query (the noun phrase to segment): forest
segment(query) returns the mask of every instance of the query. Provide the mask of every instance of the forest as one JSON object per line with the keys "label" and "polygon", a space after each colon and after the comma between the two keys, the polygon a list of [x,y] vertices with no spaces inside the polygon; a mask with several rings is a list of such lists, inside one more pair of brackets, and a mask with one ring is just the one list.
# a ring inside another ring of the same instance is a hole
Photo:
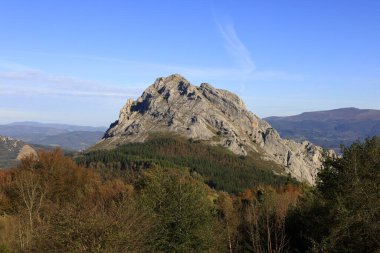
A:
{"label": "forest", "polygon": [[214,189],[226,191],[232,193],[238,193],[257,184],[267,184],[279,186],[290,182],[297,185],[297,182],[288,175],[281,174],[282,168],[274,162],[266,161],[261,158],[262,154],[253,151],[247,156],[239,156],[221,146],[213,146],[199,140],[186,139],[178,135],[159,133],[154,133],[143,143],[131,143],[123,145],[111,150],[100,150],[88,152],[74,158],[78,163],[86,167],[91,167],[103,171],[118,171],[123,170],[134,171],[149,168],[153,166],[189,169],[192,173],[197,174],[202,177],[204,182]]}
{"label": "forest", "polygon": [[37,157],[24,158],[16,168],[0,171],[0,252],[252,252],[380,252],[380,139],[376,137],[361,142],[356,142],[349,147],[342,147],[342,157],[326,158],[315,186],[300,183],[289,177],[268,172],[271,164],[261,163],[256,159],[239,157],[218,148],[177,139],[159,138],[143,144],[125,145],[111,151],[94,151],[73,158],[64,155],[61,150],[40,152]]}

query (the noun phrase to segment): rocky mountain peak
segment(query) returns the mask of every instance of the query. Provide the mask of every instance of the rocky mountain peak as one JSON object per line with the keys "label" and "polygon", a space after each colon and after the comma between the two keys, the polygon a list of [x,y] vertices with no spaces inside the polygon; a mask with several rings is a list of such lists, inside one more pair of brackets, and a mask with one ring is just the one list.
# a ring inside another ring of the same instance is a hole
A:
{"label": "rocky mountain peak", "polygon": [[222,145],[237,154],[242,155],[252,154],[260,156],[261,159],[273,161],[284,167],[284,173],[289,173],[300,180],[305,180],[313,184],[317,172],[321,165],[322,148],[316,146],[308,142],[302,143],[281,139],[278,133],[266,122],[247,110],[243,101],[236,95],[226,90],[218,89],[207,83],[203,83],[199,86],[195,86],[179,74],[175,74],[167,77],[157,78],[155,82],[147,88],[137,100],[129,99],[121,110],[118,120],[112,124],[105,134],[103,140],[94,147],[97,148],[112,148],[124,143],[133,142],[144,142],[153,132],[169,132],[181,135],[187,138],[206,141],[213,145]]}

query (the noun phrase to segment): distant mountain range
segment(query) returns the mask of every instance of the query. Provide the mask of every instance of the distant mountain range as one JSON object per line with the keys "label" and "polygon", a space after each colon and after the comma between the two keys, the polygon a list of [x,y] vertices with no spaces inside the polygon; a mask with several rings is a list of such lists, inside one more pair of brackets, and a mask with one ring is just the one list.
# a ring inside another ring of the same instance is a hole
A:
{"label": "distant mountain range", "polygon": [[292,139],[299,141],[308,140],[318,145],[338,151],[340,150],[340,144],[349,145],[358,140],[362,140],[367,137],[380,136],[380,110],[351,108],[343,108],[325,111],[305,112],[298,115],[282,117],[269,117],[264,119],[274,127],[279,132],[282,137]]}
{"label": "distant mountain range", "polygon": [[101,139],[106,129],[105,127],[78,126],[62,124],[53,124],[34,122],[16,122],[4,125],[0,125],[0,135],[7,136],[21,140],[27,143],[41,145],[51,147],[59,147],[70,150],[76,150],[76,151],[85,149],[93,145]]}

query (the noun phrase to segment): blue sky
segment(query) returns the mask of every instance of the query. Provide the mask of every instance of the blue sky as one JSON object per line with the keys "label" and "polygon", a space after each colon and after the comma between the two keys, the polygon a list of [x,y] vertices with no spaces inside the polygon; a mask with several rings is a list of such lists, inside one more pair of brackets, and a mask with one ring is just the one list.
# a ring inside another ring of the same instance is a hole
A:
{"label": "blue sky", "polygon": [[255,1],[188,0],[178,1],[124,1],[72,0],[56,1],[0,0],[0,123],[29,120],[87,125],[100,125],[107,126],[117,118],[120,109],[129,97],[136,98],[158,77],[176,73],[181,74],[196,86],[205,81],[219,88],[227,89],[241,96],[250,110],[262,117],[277,115],[291,115],[306,111],[351,107],[380,109],[380,1],[321,0]]}

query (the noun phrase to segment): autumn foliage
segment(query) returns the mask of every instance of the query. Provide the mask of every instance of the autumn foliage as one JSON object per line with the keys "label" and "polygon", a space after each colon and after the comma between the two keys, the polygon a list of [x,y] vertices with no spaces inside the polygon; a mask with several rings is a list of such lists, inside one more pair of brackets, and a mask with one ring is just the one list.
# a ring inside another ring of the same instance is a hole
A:
{"label": "autumn foliage", "polygon": [[[0,172],[0,243],[2,251],[21,252],[149,252],[153,251],[188,252],[239,252],[245,248],[253,249],[253,236],[266,239],[259,246],[266,249],[268,243],[274,248],[286,249],[286,237],[276,238],[283,233],[283,218],[289,206],[294,204],[299,193],[297,189],[290,186],[276,189],[268,186],[263,188],[251,189],[239,195],[231,195],[225,192],[213,190],[203,182],[197,173],[185,169],[154,167],[136,172],[126,170],[119,173],[102,172],[96,169],[81,167],[70,158],[64,156],[60,150],[40,152],[37,158],[29,157],[23,160],[17,168]],[[262,224],[258,218],[266,216],[271,224]],[[283,244],[278,245],[280,238]]]}
{"label": "autumn foliage", "polygon": [[[265,252],[269,253],[294,252],[376,252],[379,248],[379,188],[380,140],[375,138],[362,143],[355,143],[352,147],[344,149],[343,157],[326,160],[315,187],[290,182],[273,185],[255,182],[254,186],[234,194],[210,187],[196,170],[179,166],[168,166],[164,160],[159,164],[152,163],[148,166],[116,168],[96,163],[85,167],[67,157],[59,150],[38,153],[38,157],[26,157],[17,168],[0,171],[0,252],[231,252]],[[238,161],[230,157],[232,164]],[[166,154],[167,147],[160,151]],[[104,158],[114,154],[109,152]],[[187,161],[182,158],[178,162]]]}

